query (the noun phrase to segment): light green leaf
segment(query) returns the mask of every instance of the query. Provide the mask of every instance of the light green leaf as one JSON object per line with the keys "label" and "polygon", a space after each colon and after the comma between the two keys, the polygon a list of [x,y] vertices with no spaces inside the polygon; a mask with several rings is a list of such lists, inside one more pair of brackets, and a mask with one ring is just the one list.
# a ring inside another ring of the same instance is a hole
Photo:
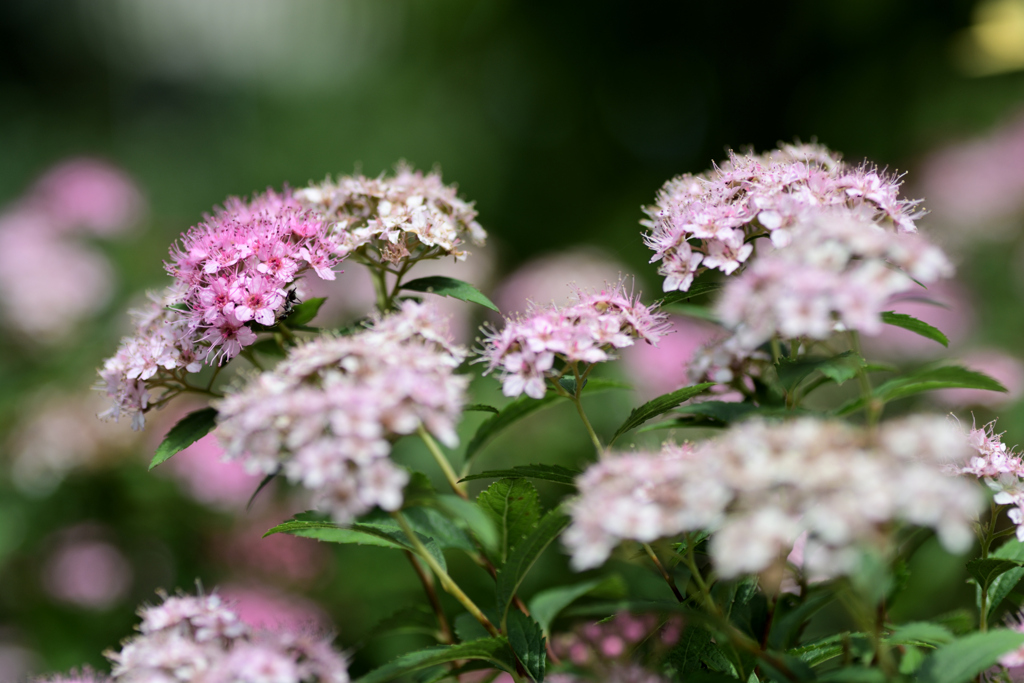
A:
{"label": "light green leaf", "polygon": [[939,330],[931,325],[909,315],[889,311],[882,313],[882,321],[887,324],[902,328],[915,333],[926,338],[933,340],[948,348],[948,337]]}
{"label": "light green leaf", "polygon": [[466,500],[453,494],[436,496],[434,504],[456,524],[468,532],[479,542],[486,552],[493,554],[498,551],[499,535],[489,515],[474,502]]}
{"label": "light green leaf", "polygon": [[501,479],[482,491],[477,498],[477,503],[490,517],[499,535],[498,551],[494,558],[499,566],[504,564],[509,554],[522,539],[526,537],[540,519],[542,512],[536,488],[529,482],[523,479]]}
{"label": "light green leaf", "polygon": [[921,683],[966,683],[996,663],[1000,657],[1024,644],[1024,633],[1003,629],[979,633],[973,633],[958,639],[944,646],[927,656],[920,668],[917,679]]}
{"label": "light green leaf", "polygon": [[504,478],[511,479],[528,478],[544,480],[571,486],[575,486],[575,480],[582,472],[578,470],[556,465],[535,464],[520,466],[502,470],[493,470],[466,476],[461,481],[496,478]]}
{"label": "light green leaf", "polygon": [[541,683],[544,679],[546,662],[545,638],[541,628],[536,621],[518,610],[512,610],[507,616],[507,631],[509,644],[531,678],[537,683]]}
{"label": "light green leaf", "polygon": [[503,624],[513,598],[525,577],[542,553],[559,535],[570,522],[570,518],[557,508],[548,512],[539,522],[536,528],[524,539],[513,550],[505,564],[498,573],[496,581],[497,604],[501,614]]}
{"label": "light green leaf", "polygon": [[610,446],[621,435],[639,426],[645,422],[678,406],[683,402],[700,394],[712,387],[715,383],[710,382],[682,388],[676,391],[658,397],[632,410],[626,420],[617,430],[609,443]]}
{"label": "light green leaf", "polygon": [[454,278],[443,276],[429,276],[402,283],[402,289],[412,291],[424,292],[453,298],[482,305],[495,311],[499,311],[496,305],[476,288],[468,283]]}
{"label": "light green leaf", "polygon": [[515,663],[507,640],[503,636],[476,640],[455,645],[430,647],[398,656],[386,664],[371,671],[352,683],[385,683],[401,676],[426,668],[460,660],[481,660],[489,662],[494,666],[510,673],[515,673]]}
{"label": "light green leaf", "polygon": [[954,640],[954,636],[948,628],[939,624],[928,622],[912,622],[898,626],[886,639],[888,643],[899,645],[909,644],[935,646],[948,644]]}
{"label": "light green leaf", "polygon": [[150,470],[159,465],[205,436],[216,427],[217,410],[211,407],[198,410],[188,414],[173,427],[169,431],[159,446],[149,466]]}
{"label": "light green leaf", "polygon": [[576,584],[548,589],[537,593],[529,602],[528,606],[530,613],[536,620],[545,634],[550,634],[550,626],[561,611],[576,600],[607,582],[603,579],[597,579]]}
{"label": "light green leaf", "polygon": [[[873,398],[887,402],[931,390],[951,388],[960,388],[977,389],[1006,392],[1006,388],[1000,383],[986,374],[955,365],[947,365],[936,367],[928,367],[906,375],[892,379],[876,387],[872,394]],[[843,405],[836,411],[836,415],[846,415],[865,408],[869,402],[863,398],[857,398]]]}

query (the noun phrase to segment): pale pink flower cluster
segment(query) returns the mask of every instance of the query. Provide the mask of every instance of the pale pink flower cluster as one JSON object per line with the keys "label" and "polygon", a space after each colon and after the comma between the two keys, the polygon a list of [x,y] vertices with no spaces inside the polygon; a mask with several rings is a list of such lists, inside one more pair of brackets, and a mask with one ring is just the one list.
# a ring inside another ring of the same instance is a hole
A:
{"label": "pale pink flower cluster", "polygon": [[188,231],[171,249],[171,260],[165,267],[178,283],[188,330],[197,344],[202,343],[202,355],[211,363],[220,356],[230,359],[256,339],[250,324],[271,326],[288,311],[289,289],[297,278],[310,268],[322,279],[333,280],[335,275],[332,269],[347,253],[342,245],[344,235],[336,228],[332,228],[317,214],[305,208],[287,191],[281,194],[269,190],[246,203],[236,198],[229,199],[222,208]]}
{"label": "pale pink flower cluster", "polygon": [[[1014,650],[999,657],[999,664],[1011,670],[1009,680],[1015,681],[1020,680],[1020,676],[1024,673],[1024,645]],[[1024,634],[1024,612],[1019,612],[1006,618],[1006,626],[1010,629]],[[991,675],[988,680],[999,680],[1001,679]]]}
{"label": "pale pink flower cluster", "polygon": [[720,385],[729,385],[738,380],[743,382],[748,378],[760,376],[765,366],[771,363],[771,357],[764,351],[749,348],[742,343],[740,338],[734,335],[711,340],[695,351],[687,366],[688,381],[695,383],[710,381]]}
{"label": "pale pink flower cluster", "polygon": [[167,597],[162,604],[141,609],[140,634],[126,641],[120,651],[106,653],[113,664],[113,680],[126,683],[290,683],[348,683],[347,663],[343,655],[333,650],[326,639],[286,632],[252,631],[217,595]]}
{"label": "pale pink flower cluster", "polygon": [[576,292],[575,301],[561,309],[555,305],[530,310],[525,317],[507,320],[503,329],[489,333],[483,343],[480,361],[488,364],[485,373],[498,369],[502,373],[503,393],[507,396],[517,396],[524,393],[533,398],[542,398],[546,391],[545,377],[557,377],[556,358],[569,365],[580,363],[591,364],[613,359],[613,350],[632,346],[638,338],[653,345],[667,332],[666,316],[641,303],[639,297],[628,294],[621,282],[596,293]]}
{"label": "pale pink flower cluster", "polygon": [[462,261],[468,254],[462,249],[467,240],[477,245],[483,245],[487,235],[476,219],[477,213],[472,203],[460,199],[454,186],[444,184],[438,171],[425,174],[400,163],[394,175],[369,178],[361,175],[343,176],[335,181],[330,179],[297,191],[296,198],[335,225],[335,229],[342,235],[342,254],[347,255],[359,250],[362,256],[376,262],[396,263],[407,258],[419,259],[451,255]]}
{"label": "pale pink flower cluster", "polygon": [[823,210],[848,210],[866,215],[871,222],[892,227],[898,232],[915,232],[916,202],[899,198],[900,181],[866,165],[852,167],[843,163],[837,155],[818,145],[786,145],[762,155],[731,153],[728,160],[708,173],[697,175],[686,174],[668,181],[660,191],[655,205],[644,209],[649,218],[643,224],[652,230],[646,237],[647,245],[656,253],[651,262],[660,261],[659,273],[664,276],[664,291],[687,291],[696,275],[708,269],[716,269],[728,275],[734,272],[752,255],[754,237],[768,236],[779,248],[799,239],[791,231]]}
{"label": "pale pink flower cluster", "polygon": [[715,309],[723,324],[734,330],[740,344],[747,348],[754,348],[772,337],[825,339],[840,329],[854,329],[869,335],[879,334],[883,326],[881,314],[891,306],[890,300],[894,294],[918,288],[914,281],[927,284],[952,275],[952,266],[942,251],[917,235],[901,234],[879,227],[869,215],[854,210],[827,208],[788,230],[793,242],[782,248],[771,248],[757,257],[743,274],[728,283]]}
{"label": "pale pink flower cluster", "polygon": [[113,290],[114,278],[110,264],[103,254],[85,243],[83,237],[108,236],[131,227],[136,221],[145,203],[132,180],[119,170],[100,160],[80,158],[65,161],[52,168],[0,216],[0,315],[5,326],[38,341],[50,343],[65,340],[82,321],[100,312],[107,303]]}
{"label": "pale pink flower cluster", "polygon": [[80,670],[73,670],[66,674],[60,674],[32,679],[32,683],[110,683],[111,679],[107,676],[96,672],[88,667],[84,667]]}
{"label": "pale pink flower cluster", "polygon": [[1016,536],[1024,543],[1024,459],[1022,455],[1002,442],[1002,433],[995,433],[995,421],[982,426],[970,429],[967,436],[972,452],[962,466],[951,466],[947,469],[954,474],[972,475],[984,481],[994,492],[993,500],[996,504],[1011,506],[1006,514],[1017,527]]}
{"label": "pale pink flower cluster", "polygon": [[150,294],[150,301],[145,308],[129,311],[135,323],[135,332],[133,336],[123,338],[115,355],[106,360],[99,372],[101,382],[98,387],[113,401],[111,407],[99,416],[117,421],[123,415],[130,417],[133,429],[141,429],[145,423],[145,414],[153,401],[152,391],[159,390],[171,395],[183,387],[184,373],[195,373],[201,370],[205,350],[197,344],[185,312],[172,307],[182,303],[182,286],[167,287],[162,295]]}
{"label": "pale pink flower cluster", "polygon": [[399,312],[377,320],[370,329],[347,337],[323,337],[295,348],[273,371],[261,374],[240,391],[219,402],[220,436],[228,456],[242,458],[250,471],[270,474],[282,467],[289,480],[318,491],[321,505],[329,509],[337,522],[345,523],[376,506],[389,510],[399,509],[408,475],[388,458],[393,437],[414,433],[421,425],[450,447],[458,443],[455,427],[460,415],[469,378],[453,373],[465,357],[465,350],[450,343],[445,323],[431,307],[407,300]]}
{"label": "pale pink flower cluster", "polygon": [[805,418],[774,424],[755,419],[735,425],[718,438],[692,446],[666,445],[661,453],[635,453],[613,457],[591,467],[577,480],[581,495],[572,505],[573,522],[564,538],[578,570],[599,565],[621,539],[645,542],[698,530],[711,530],[710,554],[721,577],[759,572],[783,561],[802,531],[808,532],[803,564],[810,577],[836,576],[855,569],[863,546],[885,544],[887,528],[895,521],[933,528],[947,550],[963,551],[972,543],[972,523],[982,502],[977,487],[962,479],[946,476],[941,465],[964,457],[969,447],[964,436],[943,417],[919,416],[883,424],[876,434],[842,423]]}

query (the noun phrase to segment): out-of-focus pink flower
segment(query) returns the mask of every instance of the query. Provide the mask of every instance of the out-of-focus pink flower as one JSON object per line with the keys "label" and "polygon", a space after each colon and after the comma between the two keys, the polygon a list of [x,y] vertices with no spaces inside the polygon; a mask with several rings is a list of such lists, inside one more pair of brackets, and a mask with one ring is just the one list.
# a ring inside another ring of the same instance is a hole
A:
{"label": "out-of-focus pink flower", "polygon": [[217,440],[217,435],[210,433],[177,454],[167,464],[168,468],[193,498],[201,503],[230,510],[241,511],[260,483],[261,477],[247,473],[240,461],[224,461],[223,456],[224,452]]}
{"label": "out-of-focus pink flower", "polygon": [[264,538],[263,534],[283,517],[279,512],[274,512],[242,528],[218,546],[217,552],[226,564],[238,571],[252,572],[296,582],[306,582],[316,577],[326,566],[329,554],[325,546],[312,540],[285,534],[275,534]]}
{"label": "out-of-focus pink flower", "polygon": [[[36,667],[36,654],[23,646],[10,642],[0,642],[0,681],[21,681]],[[87,678],[82,678],[81,683],[95,683]],[[72,678],[67,683],[79,683],[76,679]],[[57,678],[54,683],[64,680]],[[43,679],[47,683],[52,679]]]}
{"label": "out-of-focus pink flower", "polygon": [[1024,366],[1019,359],[1000,350],[986,348],[972,351],[962,356],[960,360],[965,367],[982,372],[1001,382],[1008,389],[1007,393],[973,389],[945,389],[934,392],[931,396],[944,405],[951,407],[976,406],[997,406],[1017,401],[1024,392]]}
{"label": "out-of-focus pink flower", "polygon": [[144,201],[138,188],[130,177],[119,169],[104,161],[92,158],[73,158],[57,164],[38,180],[31,191],[31,200],[45,211],[56,229],[64,232],[82,228],[97,235],[111,235],[132,226],[144,209]]}
{"label": "out-of-focus pink flower", "polygon": [[[940,281],[929,285],[927,290],[920,287],[893,300],[887,310],[910,315],[935,327],[945,334],[953,347],[964,341],[973,328],[975,322],[970,294],[963,285],[955,281]],[[945,349],[938,343],[907,330],[890,325],[883,325],[880,334],[863,338],[863,346],[868,357],[881,356],[893,358],[906,357],[920,358],[938,356],[945,353]]]}
{"label": "out-of-focus pink flower", "polygon": [[[573,287],[584,290],[600,290],[606,283],[618,281],[626,268],[622,264],[596,248],[582,247],[535,258],[520,267],[504,280],[495,293],[495,302],[504,314],[526,311],[531,301],[542,306],[549,303],[563,304],[568,302],[573,294]],[[637,281],[638,288],[642,285]]]}
{"label": "out-of-focus pink flower", "polygon": [[133,574],[129,561],[117,547],[102,538],[102,530],[90,525],[78,525],[62,532],[44,565],[42,577],[44,588],[54,599],[88,609],[101,610],[111,607],[126,596],[132,582]]}
{"label": "out-of-focus pink flower", "polygon": [[254,629],[266,629],[276,631],[309,632],[328,629],[332,626],[330,619],[322,609],[310,600],[297,595],[280,592],[270,588],[232,584],[228,584],[218,589],[218,594],[232,609],[242,621]]}
{"label": "out-of-focus pink flower", "polygon": [[677,316],[669,316],[670,332],[660,339],[658,345],[636,344],[623,350],[622,357],[627,367],[630,380],[634,383],[642,401],[681,388],[688,383],[687,367],[698,349],[722,333],[721,329],[711,323]]}

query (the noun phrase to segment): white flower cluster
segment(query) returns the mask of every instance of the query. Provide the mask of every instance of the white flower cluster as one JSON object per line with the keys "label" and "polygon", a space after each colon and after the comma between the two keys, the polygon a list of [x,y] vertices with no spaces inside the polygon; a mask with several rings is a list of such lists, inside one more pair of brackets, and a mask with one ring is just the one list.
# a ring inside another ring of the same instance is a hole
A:
{"label": "white flower cluster", "polygon": [[113,681],[124,683],[348,683],[347,662],[341,654],[333,650],[323,638],[286,633],[253,632],[215,595],[195,597],[179,596],[166,598],[162,604],[141,609],[140,634],[127,640],[120,651],[106,653],[113,664]]}
{"label": "white flower cluster", "polygon": [[330,179],[295,192],[295,198],[319,212],[328,220],[335,221],[335,228],[344,234],[340,255],[345,256],[372,242],[377,252],[376,258],[395,263],[422,249],[418,256],[436,249],[435,255],[452,255],[461,260],[468,254],[461,249],[467,240],[481,246],[487,238],[486,232],[476,221],[477,213],[472,203],[460,199],[454,186],[444,184],[438,172],[424,174],[400,163],[394,176],[370,178],[360,175],[342,177],[335,181]]}
{"label": "white flower cluster", "polygon": [[229,457],[242,458],[250,471],[271,474],[283,466],[283,473],[292,481],[318,491],[321,505],[329,509],[337,522],[345,523],[376,506],[389,510],[399,509],[408,474],[388,459],[393,438],[415,432],[421,425],[450,447],[458,444],[455,426],[460,416],[469,377],[453,374],[467,352],[449,341],[446,322],[433,308],[407,300],[399,312],[379,320],[370,329],[350,336],[319,338],[296,348],[272,371],[262,373],[241,390],[218,402],[220,436]]}
{"label": "white flower cluster", "polygon": [[969,447],[963,434],[942,417],[920,416],[881,425],[876,434],[838,422],[804,418],[777,424],[754,419],[732,427],[719,438],[691,446],[667,445],[660,454],[638,453],[614,457],[593,466],[577,480],[581,494],[572,507],[573,522],[564,538],[578,570],[599,565],[621,539],[647,541],[702,529],[712,531],[710,552],[720,577],[763,571],[784,558],[801,532],[808,532],[804,566],[809,576],[820,578],[848,573],[856,567],[863,546],[875,546],[884,552],[893,521],[934,528],[946,549],[964,551],[973,540],[971,525],[982,502],[978,487],[942,472],[942,464],[964,459]]}

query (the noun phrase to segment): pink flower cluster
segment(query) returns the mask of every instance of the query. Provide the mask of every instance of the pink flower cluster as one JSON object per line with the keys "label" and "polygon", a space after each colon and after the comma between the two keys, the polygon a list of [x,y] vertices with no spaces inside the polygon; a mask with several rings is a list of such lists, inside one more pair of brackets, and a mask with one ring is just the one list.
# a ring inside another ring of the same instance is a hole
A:
{"label": "pink flower cluster", "polygon": [[297,278],[310,268],[322,279],[332,280],[336,276],[332,270],[347,252],[342,246],[343,234],[313,212],[306,209],[287,191],[282,194],[268,191],[246,203],[236,198],[229,199],[222,208],[183,235],[180,244],[173,245],[167,269],[180,285],[185,321],[194,341],[204,344],[203,355],[210,363],[222,355],[229,360],[257,337],[248,326],[252,322],[271,327],[287,310],[288,289]]}
{"label": "pink flower cluster", "polygon": [[621,283],[596,293],[576,292],[575,302],[561,309],[555,305],[529,310],[525,318],[507,319],[504,329],[489,333],[483,344],[480,361],[487,364],[487,373],[499,368],[502,374],[503,392],[506,396],[517,396],[524,393],[533,398],[542,398],[546,391],[545,377],[557,377],[560,370],[554,366],[556,358],[569,365],[599,363],[613,358],[612,349],[622,349],[633,345],[637,338],[654,345],[667,331],[664,314],[656,312],[629,294]]}
{"label": "pink flower cluster", "polygon": [[345,523],[376,506],[389,510],[399,509],[408,474],[390,461],[391,439],[416,432],[421,425],[451,447],[458,443],[455,427],[460,415],[469,378],[453,373],[465,357],[465,350],[449,342],[445,323],[431,307],[407,301],[399,312],[377,320],[370,329],[350,336],[320,338],[297,347],[272,371],[261,374],[240,391],[219,402],[220,435],[228,456],[242,458],[250,471],[270,474],[282,467],[289,480],[318,491],[321,505],[328,508],[337,522]]}
{"label": "pink flower cluster", "polygon": [[843,423],[803,418],[775,425],[756,419],[733,426],[720,437],[694,446],[666,445],[661,453],[634,453],[611,458],[593,466],[577,480],[581,494],[572,507],[573,522],[563,537],[578,570],[600,565],[621,539],[645,542],[698,530],[711,530],[710,552],[719,575],[725,578],[766,570],[783,562],[801,533],[807,531],[804,568],[814,578],[845,574],[857,565],[862,547],[874,545],[886,553],[887,528],[895,521],[934,528],[947,550],[962,551],[972,543],[972,523],[982,502],[978,489],[965,480],[944,475],[941,465],[965,456],[968,446],[965,437],[943,417],[920,416],[883,424],[876,435]]}
{"label": "pink flower cluster", "polygon": [[813,145],[784,145],[779,149],[760,155],[731,153],[728,160],[708,173],[697,175],[684,174],[665,183],[654,206],[645,208],[648,246],[656,253],[651,262],[660,261],[659,273],[665,277],[664,291],[688,290],[696,274],[714,268],[728,275],[737,270],[753,253],[752,238],[769,235],[776,246],[782,247],[796,239],[790,231],[824,209],[840,208],[866,214],[872,222],[893,227],[897,232],[915,232],[916,202],[899,198],[899,180],[868,166],[850,167],[824,147]]}
{"label": "pink flower cluster", "polygon": [[993,499],[996,504],[1012,506],[1006,514],[1017,527],[1016,533],[1018,540],[1024,541],[1024,460],[1020,454],[1002,442],[1002,433],[995,433],[995,422],[993,421],[979,428],[975,427],[969,430],[967,438],[973,452],[962,466],[950,466],[949,471],[954,474],[972,475],[984,481],[995,493]]}
{"label": "pink flower cluster", "polygon": [[120,651],[106,653],[113,664],[113,680],[128,683],[156,681],[163,683],[258,683],[269,681],[280,683],[348,683],[347,663],[343,655],[332,649],[327,639],[285,632],[253,631],[216,595],[167,597],[162,604],[141,609],[140,634],[126,641]]}
{"label": "pink flower cluster", "polygon": [[360,175],[344,176],[335,181],[329,179],[298,191],[294,194],[305,206],[313,208],[327,220],[335,222],[335,228],[342,236],[342,253],[346,255],[359,250],[363,257],[375,262],[396,263],[410,257],[414,260],[450,255],[462,260],[468,255],[461,249],[467,240],[481,246],[488,235],[476,221],[477,213],[472,203],[460,199],[454,186],[444,184],[437,171],[424,175],[403,163],[398,165],[394,176],[370,178]]}
{"label": "pink flower cluster", "polygon": [[36,341],[57,342],[67,339],[78,324],[103,309],[112,294],[114,276],[106,256],[82,242],[81,237],[105,237],[132,227],[145,204],[132,180],[119,170],[100,160],[81,158],[62,162],[51,169],[0,216],[0,317],[6,327],[20,332]]}
{"label": "pink flower cluster", "polygon": [[88,667],[84,667],[80,670],[73,670],[67,674],[61,674],[32,679],[32,683],[110,683],[111,679],[104,675],[97,673]]}
{"label": "pink flower cluster", "polygon": [[715,308],[723,324],[734,330],[741,346],[755,348],[772,337],[826,339],[838,329],[855,329],[869,335],[878,334],[882,328],[881,313],[889,307],[892,295],[918,287],[912,279],[928,284],[953,274],[952,266],[942,251],[916,235],[901,234],[880,228],[869,215],[861,211],[831,208],[816,212],[814,216],[789,229],[792,244],[758,256],[745,272],[727,285]]}

